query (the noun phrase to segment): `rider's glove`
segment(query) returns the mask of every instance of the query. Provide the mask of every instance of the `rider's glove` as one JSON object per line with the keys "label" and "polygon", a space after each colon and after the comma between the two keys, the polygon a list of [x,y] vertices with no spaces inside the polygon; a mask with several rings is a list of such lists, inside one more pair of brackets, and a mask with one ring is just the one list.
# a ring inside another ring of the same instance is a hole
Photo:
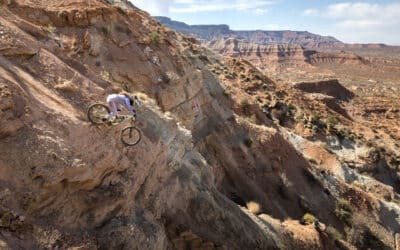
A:
{"label": "rider's glove", "polygon": [[140,107],[141,105],[141,103],[138,97],[136,96],[134,96],[134,100],[137,106]]}

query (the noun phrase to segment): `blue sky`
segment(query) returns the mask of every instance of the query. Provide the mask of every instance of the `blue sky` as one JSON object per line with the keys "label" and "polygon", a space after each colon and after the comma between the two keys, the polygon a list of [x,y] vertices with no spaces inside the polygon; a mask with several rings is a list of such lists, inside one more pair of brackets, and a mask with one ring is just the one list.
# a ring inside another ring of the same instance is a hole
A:
{"label": "blue sky", "polygon": [[384,43],[392,45],[400,45],[400,0],[368,0],[350,1],[328,0],[239,0],[130,0],[134,5],[154,15],[168,16],[174,20],[182,21],[188,24],[227,24],[234,30],[253,30],[257,29],[270,30],[293,30],[306,31],[323,35],[331,35],[344,42],[353,43]]}

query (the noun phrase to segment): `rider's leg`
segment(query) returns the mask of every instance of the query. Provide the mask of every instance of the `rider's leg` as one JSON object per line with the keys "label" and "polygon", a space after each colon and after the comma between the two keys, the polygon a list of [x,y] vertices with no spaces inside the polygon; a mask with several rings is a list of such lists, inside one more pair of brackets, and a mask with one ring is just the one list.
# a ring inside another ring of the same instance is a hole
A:
{"label": "rider's leg", "polygon": [[108,113],[107,119],[109,119],[117,115],[117,106],[115,102],[111,101],[109,101],[108,104],[111,112],[110,113],[109,115]]}

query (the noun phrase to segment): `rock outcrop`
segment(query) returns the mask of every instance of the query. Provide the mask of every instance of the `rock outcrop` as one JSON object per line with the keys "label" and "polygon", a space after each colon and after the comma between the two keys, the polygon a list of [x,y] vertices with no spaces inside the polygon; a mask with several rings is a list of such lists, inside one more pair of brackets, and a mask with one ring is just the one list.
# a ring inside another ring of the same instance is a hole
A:
{"label": "rock outcrop", "polygon": [[329,80],[317,82],[311,82],[307,83],[305,82],[301,83],[297,83],[293,86],[296,88],[309,93],[318,93],[323,94],[334,97],[335,99],[343,101],[348,101],[352,98],[354,97],[354,93],[353,93],[347,89],[342,85],[341,85],[337,79],[331,79],[333,80]]}
{"label": "rock outcrop", "polygon": [[343,51],[339,52],[322,52],[310,51],[306,51],[306,55],[307,59],[308,62],[314,65],[325,64],[340,64],[344,65],[349,64],[353,64],[360,65],[368,63],[366,62],[368,61],[363,58],[353,53]]}

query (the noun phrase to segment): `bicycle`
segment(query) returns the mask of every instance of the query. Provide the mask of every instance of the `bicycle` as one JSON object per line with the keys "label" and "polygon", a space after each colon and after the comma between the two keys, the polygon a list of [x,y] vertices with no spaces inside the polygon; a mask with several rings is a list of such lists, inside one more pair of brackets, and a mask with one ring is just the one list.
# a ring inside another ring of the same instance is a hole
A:
{"label": "bicycle", "polygon": [[120,138],[123,144],[127,146],[133,146],[139,143],[142,137],[142,133],[140,129],[134,126],[135,118],[131,115],[118,115],[112,120],[108,119],[104,120],[105,117],[110,113],[110,109],[107,105],[100,103],[95,103],[90,105],[87,111],[87,116],[90,122],[95,125],[106,125],[113,126],[118,125],[126,120],[130,120],[131,124],[128,126],[122,129],[120,134]]}

